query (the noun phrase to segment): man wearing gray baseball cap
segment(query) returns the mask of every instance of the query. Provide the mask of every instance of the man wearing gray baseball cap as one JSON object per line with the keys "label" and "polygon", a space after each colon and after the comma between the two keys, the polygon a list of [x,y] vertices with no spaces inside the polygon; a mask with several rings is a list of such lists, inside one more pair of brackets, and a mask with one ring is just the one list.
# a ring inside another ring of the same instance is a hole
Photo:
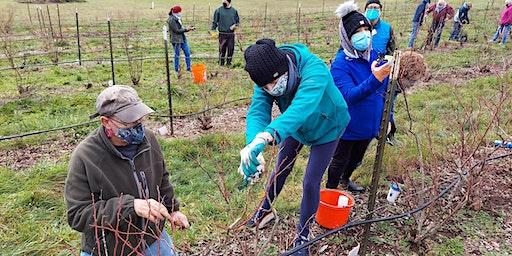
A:
{"label": "man wearing gray baseball cap", "polygon": [[142,102],[135,90],[128,86],[114,85],[101,92],[96,101],[96,113],[90,117],[100,117],[101,126],[77,146],[71,157],[65,187],[68,223],[74,229],[82,233],[82,241],[81,256],[98,255],[162,255],[172,256],[177,254],[173,247],[171,238],[165,230],[165,220],[169,221],[172,227],[188,228],[189,224],[186,216],[179,211],[179,205],[170,183],[160,146],[154,134],[143,127],[144,117],[155,111]]}

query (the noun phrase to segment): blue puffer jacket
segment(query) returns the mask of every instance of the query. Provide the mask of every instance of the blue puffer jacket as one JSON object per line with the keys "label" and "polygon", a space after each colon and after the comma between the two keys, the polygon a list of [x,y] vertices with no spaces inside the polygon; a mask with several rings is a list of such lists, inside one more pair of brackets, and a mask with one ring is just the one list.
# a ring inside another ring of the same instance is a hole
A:
{"label": "blue puffer jacket", "polygon": [[388,54],[388,45],[390,41],[392,38],[392,28],[390,24],[381,19],[380,18],[378,22],[377,23],[373,28],[372,35],[373,33],[372,40],[372,48],[379,54]]}
{"label": "blue puffer jacket", "polygon": [[384,103],[386,87],[388,79],[386,79],[382,82],[378,81],[371,71],[371,63],[377,59],[377,53],[372,49],[369,62],[362,58],[354,59],[347,56],[341,48],[337,54],[336,58],[331,67],[331,73],[336,85],[342,94],[347,103],[349,112],[351,119],[344,133],[341,138],[344,140],[363,140],[375,138],[378,136]]}
{"label": "blue puffer jacket", "polygon": [[[307,47],[301,44],[295,44],[278,47],[293,53],[297,61],[297,69],[300,76],[300,81],[295,95],[287,95],[280,97],[273,97],[255,84],[254,93],[247,117],[246,143],[250,143],[259,132],[266,131],[274,135],[274,139],[279,143],[290,136],[305,145],[320,145],[337,140],[343,133],[350,119],[345,101],[336,87],[327,67],[323,61],[309,51]],[[271,110],[275,100],[282,114],[274,120],[271,120]]]}

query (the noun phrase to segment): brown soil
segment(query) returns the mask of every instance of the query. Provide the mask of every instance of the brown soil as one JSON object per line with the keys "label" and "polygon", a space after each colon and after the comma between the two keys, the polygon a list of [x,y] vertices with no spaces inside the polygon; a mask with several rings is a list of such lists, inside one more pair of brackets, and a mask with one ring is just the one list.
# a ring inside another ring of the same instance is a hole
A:
{"label": "brown soil", "polygon": [[477,65],[473,67],[467,68],[460,68],[452,70],[448,72],[431,72],[426,75],[423,80],[416,83],[410,88],[405,91],[409,94],[415,93],[415,91],[427,88],[441,84],[449,84],[455,86],[463,86],[470,80],[488,76],[501,76],[510,70],[512,66],[510,63],[508,64],[499,65],[495,64],[487,64]]}
{"label": "brown soil", "polygon": [[69,138],[62,137],[60,140],[48,141],[44,144],[32,146],[24,146],[20,147],[15,150],[5,149],[0,149],[0,166],[6,167],[10,169],[18,171],[33,167],[34,165],[43,160],[48,162],[55,163],[59,160],[69,155],[79,142]]}

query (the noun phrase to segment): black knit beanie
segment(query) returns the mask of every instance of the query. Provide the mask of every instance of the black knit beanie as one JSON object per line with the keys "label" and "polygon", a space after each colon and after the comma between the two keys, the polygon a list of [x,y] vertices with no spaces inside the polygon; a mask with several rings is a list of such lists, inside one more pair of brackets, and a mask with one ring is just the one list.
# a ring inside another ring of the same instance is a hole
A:
{"label": "black knit beanie", "polygon": [[368,5],[372,4],[374,3],[379,5],[382,10],[382,5],[380,1],[381,0],[368,0],[365,6],[365,10],[367,9]]}
{"label": "black knit beanie", "polygon": [[249,74],[252,80],[259,86],[264,86],[270,83],[288,71],[288,60],[285,53],[279,50],[276,46],[274,40],[270,39],[260,39],[255,44],[248,47],[245,51],[244,56],[246,64],[245,69]]}
{"label": "black knit beanie", "polygon": [[367,18],[362,14],[356,11],[352,11],[342,18],[343,24],[344,27],[346,32],[349,39],[351,38],[353,34],[355,34],[358,29],[365,26],[371,29],[372,27]]}

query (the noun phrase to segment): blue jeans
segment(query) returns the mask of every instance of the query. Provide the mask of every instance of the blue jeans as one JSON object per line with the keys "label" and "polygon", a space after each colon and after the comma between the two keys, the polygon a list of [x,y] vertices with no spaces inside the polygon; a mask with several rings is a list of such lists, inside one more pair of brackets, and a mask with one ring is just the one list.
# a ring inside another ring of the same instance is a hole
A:
{"label": "blue jeans", "polygon": [[508,36],[510,33],[512,25],[500,25],[497,30],[493,38],[493,41],[496,42],[497,42],[498,39],[501,33],[502,36],[502,44],[505,44],[507,40]]}
{"label": "blue jeans", "polygon": [[413,22],[412,31],[410,35],[409,43],[408,46],[409,48],[413,48],[415,41],[416,40],[420,25],[419,26],[419,22]]}
{"label": "blue jeans", "polygon": [[[159,241],[156,241],[152,244],[145,250],[143,254],[146,256],[177,256],[178,254],[174,251],[173,246],[172,240],[166,231],[164,230]],[[82,251],[79,256],[91,256],[93,255]]]}
{"label": "blue jeans", "polygon": [[179,71],[179,67],[180,55],[182,49],[185,55],[185,59],[186,63],[187,71],[190,71],[191,67],[190,50],[187,41],[183,42],[185,43],[173,43],[174,53],[174,63],[175,71],[177,72]]}
{"label": "blue jeans", "polygon": [[450,36],[450,40],[459,40],[459,35],[461,31],[462,25],[460,22],[454,22],[453,30]]}

